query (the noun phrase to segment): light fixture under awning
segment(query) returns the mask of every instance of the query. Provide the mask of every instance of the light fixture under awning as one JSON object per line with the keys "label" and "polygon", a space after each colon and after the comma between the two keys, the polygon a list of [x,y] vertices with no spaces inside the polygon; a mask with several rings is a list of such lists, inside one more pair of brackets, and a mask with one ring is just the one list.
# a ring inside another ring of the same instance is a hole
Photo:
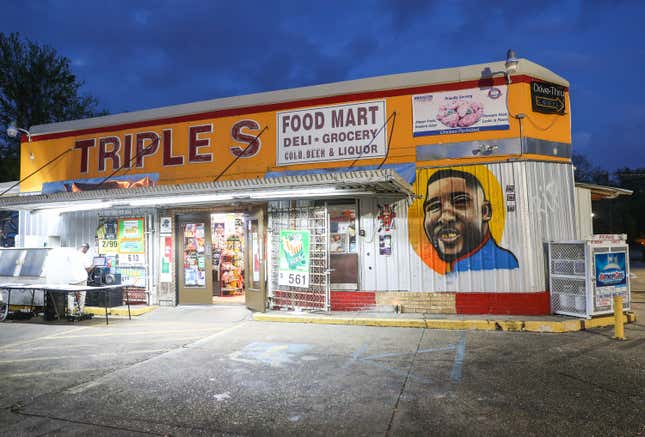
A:
{"label": "light fixture under awning", "polygon": [[393,200],[415,196],[413,187],[404,180],[393,169],[381,169],[338,173],[314,174],[257,179],[250,179],[176,185],[164,185],[126,189],[96,190],[80,192],[66,192],[47,194],[8,196],[0,198],[0,209],[7,210],[50,211],[64,212],[118,208],[193,206],[219,204],[266,201],[270,200],[355,197],[376,196]]}

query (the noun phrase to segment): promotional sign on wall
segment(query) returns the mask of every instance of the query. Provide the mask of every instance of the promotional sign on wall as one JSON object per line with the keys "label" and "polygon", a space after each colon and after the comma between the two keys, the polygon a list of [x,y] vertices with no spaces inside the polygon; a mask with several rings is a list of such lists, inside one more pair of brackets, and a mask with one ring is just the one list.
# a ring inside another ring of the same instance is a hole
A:
{"label": "promotional sign on wall", "polygon": [[107,255],[114,256],[119,253],[119,242],[117,238],[118,223],[116,219],[105,219],[107,220],[102,220],[97,228],[96,235],[98,246],[98,255]]}
{"label": "promotional sign on wall", "polygon": [[128,265],[145,265],[145,255],[144,222],[144,218],[125,218],[118,221],[119,264]]}
{"label": "promotional sign on wall", "polygon": [[488,130],[509,130],[508,110],[506,102],[507,86],[496,86],[485,88],[476,88],[464,90],[431,93],[412,96],[413,112],[413,133],[414,137],[421,136],[474,132]]}
{"label": "promotional sign on wall", "polygon": [[125,219],[119,219],[118,225],[120,253],[125,254],[144,254],[144,248],[143,218],[129,218]]}
{"label": "promotional sign on wall", "polygon": [[167,216],[165,217],[161,217],[160,220],[160,235],[168,235],[172,234],[173,230],[173,225],[172,218],[171,216]]}
{"label": "promotional sign on wall", "polygon": [[278,284],[302,288],[309,288],[309,275],[310,255],[309,251],[310,243],[310,231],[288,230],[282,230],[280,233],[280,246],[278,276]]}
{"label": "promotional sign on wall", "polygon": [[[121,278],[122,284],[135,287],[139,287],[146,288],[146,273],[145,269],[133,267],[122,267],[118,269],[121,274]],[[131,299],[133,297],[128,297]]]}
{"label": "promotional sign on wall", "polygon": [[614,252],[612,253],[598,253],[594,255],[596,282],[596,288],[606,287],[621,288],[626,287],[627,282],[626,265],[625,261],[626,257],[626,252]]}
{"label": "promotional sign on wall", "polygon": [[373,158],[386,156],[386,114],[385,101],[371,101],[358,103],[312,108],[277,113],[277,166],[303,163],[322,162]]}
{"label": "promotional sign on wall", "polygon": [[380,255],[385,255],[389,256],[392,255],[392,239],[391,235],[387,234],[388,235],[380,235],[379,238],[379,251]]}
{"label": "promotional sign on wall", "polygon": [[563,115],[565,112],[566,101],[565,92],[566,91],[565,87],[550,83],[531,81],[531,93],[532,111],[537,112],[551,114],[553,113]]}

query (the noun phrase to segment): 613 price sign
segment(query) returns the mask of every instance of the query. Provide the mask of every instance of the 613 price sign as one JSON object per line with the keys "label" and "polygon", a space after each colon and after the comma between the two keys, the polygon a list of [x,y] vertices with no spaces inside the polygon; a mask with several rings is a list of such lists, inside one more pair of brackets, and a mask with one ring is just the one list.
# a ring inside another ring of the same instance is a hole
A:
{"label": "613 price sign", "polygon": [[145,256],[142,254],[123,254],[121,255],[120,256],[120,263],[126,264],[129,265],[144,265],[145,263]]}

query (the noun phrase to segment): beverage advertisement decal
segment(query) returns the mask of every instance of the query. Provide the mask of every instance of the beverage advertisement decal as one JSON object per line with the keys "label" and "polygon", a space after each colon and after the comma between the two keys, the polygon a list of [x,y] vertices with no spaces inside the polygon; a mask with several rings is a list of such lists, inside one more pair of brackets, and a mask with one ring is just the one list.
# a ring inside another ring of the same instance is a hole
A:
{"label": "beverage advertisement decal", "polygon": [[305,288],[309,288],[309,276],[310,254],[309,250],[310,244],[310,231],[288,230],[282,230],[280,233],[280,247],[278,277],[278,284],[294,287]]}

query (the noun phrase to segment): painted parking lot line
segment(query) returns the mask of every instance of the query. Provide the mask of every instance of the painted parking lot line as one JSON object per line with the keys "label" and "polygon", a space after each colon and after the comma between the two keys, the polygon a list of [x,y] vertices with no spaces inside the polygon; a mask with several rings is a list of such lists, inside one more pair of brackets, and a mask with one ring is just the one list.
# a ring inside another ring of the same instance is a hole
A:
{"label": "painted parking lot line", "polygon": [[[203,337],[202,335],[194,335],[192,336],[181,336],[169,338],[168,336],[164,336],[157,338],[153,338],[149,336],[145,336],[145,339],[141,339],[133,341],[122,340],[118,341],[120,346],[124,346],[137,347],[137,345],[149,345],[156,342],[165,342],[169,340],[177,342],[181,342],[197,340]],[[62,344],[59,343],[51,345],[46,345],[30,346],[27,348],[3,349],[2,352],[9,353],[23,353],[44,352],[52,350],[60,350]],[[103,344],[95,343],[74,343],[74,348],[81,350],[90,350],[88,351],[105,346]]]}
{"label": "painted parking lot line", "polygon": [[367,344],[361,345],[352,355],[349,361],[344,367],[348,367],[355,363],[360,363],[383,369],[399,376],[427,384],[432,384],[433,380],[425,376],[418,375],[410,370],[402,370],[401,368],[384,363],[378,360],[393,358],[403,358],[410,357],[413,359],[419,355],[429,355],[435,353],[450,351],[454,351],[455,353],[449,379],[453,383],[460,383],[465,354],[465,338],[466,334],[464,331],[456,343],[438,347],[421,349],[410,352],[392,352],[362,356],[367,349]]}
{"label": "painted parking lot line", "polygon": [[51,356],[51,355],[39,357],[22,358],[9,360],[0,360],[0,365],[35,362],[44,362],[60,360],[80,360],[90,358],[96,358],[115,357],[127,355],[132,355],[152,353],[161,353],[166,352],[170,349],[150,349],[146,350],[123,351],[115,352],[110,352],[90,354],[74,355]]}
{"label": "painted parking lot line", "polygon": [[170,354],[181,353],[189,349],[200,346],[224,334],[228,334],[245,326],[249,322],[242,322],[207,336],[187,345],[168,350],[162,353],[123,368],[118,369],[112,372],[106,374],[92,381],[69,388],[64,392],[72,394],[79,394],[102,384],[109,383],[113,378],[117,378],[117,374],[130,371],[153,361],[162,359]]}
{"label": "painted parking lot line", "polygon": [[89,327],[78,327],[74,328],[58,333],[49,335],[21,341],[8,344],[0,347],[0,351],[5,351],[5,349],[12,348],[17,346],[21,346],[33,343],[49,340],[54,340],[68,333],[73,332],[77,332],[82,329],[89,329]]}

